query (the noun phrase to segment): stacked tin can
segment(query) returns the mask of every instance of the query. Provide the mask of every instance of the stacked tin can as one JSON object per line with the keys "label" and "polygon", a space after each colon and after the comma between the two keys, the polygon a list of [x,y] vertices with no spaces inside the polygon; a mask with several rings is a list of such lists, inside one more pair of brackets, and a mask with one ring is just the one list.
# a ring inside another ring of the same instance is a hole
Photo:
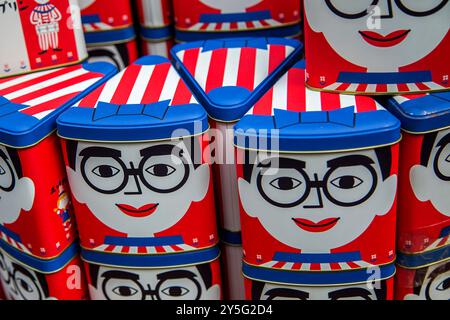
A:
{"label": "stacked tin can", "polygon": [[140,0],[137,2],[138,8],[142,51],[144,55],[160,55],[168,58],[170,50],[174,43],[173,34],[173,25],[172,2],[169,0]]}
{"label": "stacked tin can", "polygon": [[242,264],[241,230],[239,212],[239,201],[233,142],[233,126],[253,105],[265,91],[269,89],[276,79],[282,75],[295,60],[300,53],[302,48],[298,41],[275,38],[236,38],[193,42],[175,46],[171,52],[180,73],[196,96],[203,107],[207,110],[214,133],[211,141],[215,154],[215,164],[214,168],[216,197],[221,224],[221,238],[223,242],[224,262],[224,275],[226,286],[227,299],[244,299],[243,280],[241,276]]}
{"label": "stacked tin can", "polygon": [[301,19],[300,1],[254,0],[247,1],[235,0],[173,0],[176,42],[185,42],[198,40],[224,38],[229,37],[283,37],[292,38],[301,34],[301,27],[300,23]]}
{"label": "stacked tin can", "polygon": [[130,2],[129,0],[116,0],[112,6],[111,1],[105,0],[77,0],[81,9],[81,17],[82,25],[89,54],[89,61],[93,62],[98,61],[102,61],[109,62],[115,65],[120,71],[138,58],[138,52],[136,38],[133,23],[133,17]]}
{"label": "stacked tin can", "polygon": [[221,299],[221,286],[218,241],[211,170],[208,158],[203,157],[207,152],[208,123],[205,111],[196,101],[167,59],[156,56],[148,56],[138,60],[62,115],[58,120],[58,133],[62,138],[62,144],[81,242],[83,258],[87,272],[91,299],[125,300]]}
{"label": "stacked tin can", "polygon": [[[56,117],[72,104],[102,83],[116,72],[115,67],[104,63],[64,66],[67,62],[74,63],[85,58],[86,50],[81,29],[69,27],[65,22],[79,19],[79,14],[71,1],[43,1],[38,6],[34,2],[12,1],[5,9],[8,32],[16,36],[15,43],[3,38],[1,46],[6,47],[14,43],[19,47],[12,51],[17,55],[8,57],[9,70],[3,70],[0,76],[0,194],[0,282],[6,298],[15,300],[84,299],[88,295],[78,251],[77,238],[68,185],[58,139],[54,132],[56,128]],[[38,46],[42,51],[33,56],[30,52],[36,52]],[[15,68],[26,61],[23,68]],[[12,74],[29,73],[6,77]],[[25,47],[29,51],[20,51]]]}

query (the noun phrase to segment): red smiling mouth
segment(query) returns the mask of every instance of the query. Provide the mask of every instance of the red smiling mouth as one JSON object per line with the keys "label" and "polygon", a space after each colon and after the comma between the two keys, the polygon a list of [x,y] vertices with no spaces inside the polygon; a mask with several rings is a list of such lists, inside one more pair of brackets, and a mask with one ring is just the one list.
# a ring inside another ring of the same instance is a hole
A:
{"label": "red smiling mouth", "polygon": [[141,218],[146,217],[154,213],[159,204],[155,204],[151,203],[153,204],[148,204],[143,206],[139,208],[135,208],[135,207],[125,204],[116,204],[117,207],[125,214],[132,217]]}
{"label": "red smiling mouth", "polygon": [[365,41],[374,46],[381,47],[391,47],[396,45],[402,42],[407,36],[411,30],[399,30],[391,33],[385,36],[382,35],[376,32],[370,31],[359,31],[359,32]]}
{"label": "red smiling mouth", "polygon": [[324,232],[329,230],[335,226],[340,219],[341,218],[331,218],[320,221],[316,223],[312,221],[305,219],[297,218],[292,218],[293,221],[302,229],[309,232],[319,233],[320,232]]}

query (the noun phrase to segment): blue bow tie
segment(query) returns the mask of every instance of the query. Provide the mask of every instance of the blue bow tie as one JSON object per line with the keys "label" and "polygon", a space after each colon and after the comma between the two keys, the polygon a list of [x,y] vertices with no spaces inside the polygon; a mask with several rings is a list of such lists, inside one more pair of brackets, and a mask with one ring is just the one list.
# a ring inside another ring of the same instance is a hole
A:
{"label": "blue bow tie", "polygon": [[356,115],[354,111],[354,105],[349,107],[343,108],[331,111],[321,111],[299,112],[290,111],[278,109],[274,109],[274,120],[276,129],[281,129],[285,128],[304,124],[323,123],[331,123],[349,127],[354,127]]}
{"label": "blue bow tie", "polygon": [[20,104],[17,104],[10,101],[2,96],[0,96],[0,117],[3,117],[13,113],[19,112],[21,110],[28,107],[28,106]]}
{"label": "blue bow tie", "polygon": [[166,100],[150,104],[129,104],[119,105],[110,103],[102,102],[98,102],[97,106],[95,109],[92,120],[95,121],[115,116],[147,116],[161,120],[164,120],[166,114],[170,104],[171,100]]}

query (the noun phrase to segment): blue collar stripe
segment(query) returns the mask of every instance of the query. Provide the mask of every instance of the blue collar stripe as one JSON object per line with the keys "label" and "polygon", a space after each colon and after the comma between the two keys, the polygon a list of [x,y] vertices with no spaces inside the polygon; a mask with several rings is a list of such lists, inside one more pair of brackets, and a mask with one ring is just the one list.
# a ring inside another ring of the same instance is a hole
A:
{"label": "blue collar stripe", "polygon": [[282,252],[276,252],[273,259],[275,261],[289,262],[296,263],[333,263],[353,261],[357,261],[361,260],[361,256],[359,252],[338,253],[330,254],[318,254],[310,253],[312,254],[302,253],[299,254]]}
{"label": "blue collar stripe", "polygon": [[183,240],[181,236],[177,236],[146,238],[137,238],[129,237],[131,238],[119,237],[115,237],[107,236],[104,241],[106,245],[127,246],[160,246],[175,245],[184,244]]}
{"label": "blue collar stripe", "polygon": [[21,242],[21,240],[20,236],[12,231],[5,227],[1,224],[0,225],[0,232],[4,233],[6,235],[12,239],[17,242]]}
{"label": "blue collar stripe", "polygon": [[203,14],[200,18],[200,22],[207,23],[218,23],[237,22],[241,22],[261,20],[270,19],[272,18],[269,10],[262,11],[244,13],[240,13],[220,14]]}
{"label": "blue collar stripe", "polygon": [[446,227],[441,230],[440,237],[445,237],[450,235],[450,226],[448,226]]}
{"label": "blue collar stripe", "polygon": [[450,257],[450,244],[435,250],[418,254],[404,254],[398,251],[397,258],[397,264],[403,267],[408,268],[420,268],[423,266],[435,263],[446,260]]}
{"label": "blue collar stripe", "polygon": [[235,245],[241,246],[242,244],[242,238],[241,233],[240,231],[234,232],[223,229],[220,231],[221,240],[225,243],[231,245]]}
{"label": "blue collar stripe", "polygon": [[376,73],[370,73],[348,72],[340,72],[337,82],[348,83],[357,83],[380,84],[389,84],[410,83],[427,82],[432,81],[432,75],[430,71],[419,71],[415,72],[402,72],[382,73],[384,72]]}
{"label": "blue collar stripe", "polygon": [[82,15],[81,18],[82,23],[97,23],[101,22],[99,15],[95,14],[91,14],[93,15]]}

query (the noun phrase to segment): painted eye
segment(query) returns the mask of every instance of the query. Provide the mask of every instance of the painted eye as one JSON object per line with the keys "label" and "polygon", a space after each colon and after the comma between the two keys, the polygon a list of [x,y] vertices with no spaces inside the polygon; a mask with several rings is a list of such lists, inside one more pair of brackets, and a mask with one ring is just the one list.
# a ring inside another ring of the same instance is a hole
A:
{"label": "painted eye", "polygon": [[350,189],[355,188],[363,183],[363,181],[359,178],[354,176],[348,175],[344,176],[342,176],[335,179],[331,181],[331,184],[338,188],[343,189]]}
{"label": "painted eye", "polygon": [[189,293],[189,290],[183,287],[179,286],[171,286],[173,287],[169,287],[161,291],[166,295],[172,297],[181,297]]}
{"label": "painted eye", "polygon": [[116,294],[123,297],[130,297],[136,295],[137,292],[139,292],[135,289],[131,287],[125,286],[119,286],[115,288],[112,291]]}
{"label": "painted eye", "polygon": [[21,289],[21,290],[25,291],[29,293],[33,292],[33,289],[25,280],[21,279],[19,281],[19,285]]}
{"label": "painted eye", "polygon": [[175,168],[169,165],[165,164],[156,164],[146,169],[146,173],[147,172],[152,175],[158,177],[165,177],[170,175],[174,173],[176,170]]}
{"label": "painted eye", "polygon": [[1,166],[0,167],[0,175],[4,175],[6,173],[5,169]]}
{"label": "painted eye", "polygon": [[94,174],[102,178],[110,178],[118,174],[120,170],[115,167],[107,165],[102,165],[95,167],[92,171]]}
{"label": "painted eye", "polygon": [[450,278],[447,278],[436,286],[436,290],[441,291],[445,291],[450,288]]}
{"label": "painted eye", "polygon": [[289,177],[281,177],[271,181],[269,184],[275,188],[283,191],[292,190],[298,187],[302,182],[296,179]]}
{"label": "painted eye", "polygon": [[[450,153],[445,159],[446,162],[450,162]],[[0,172],[0,174],[1,174],[1,173]]]}

